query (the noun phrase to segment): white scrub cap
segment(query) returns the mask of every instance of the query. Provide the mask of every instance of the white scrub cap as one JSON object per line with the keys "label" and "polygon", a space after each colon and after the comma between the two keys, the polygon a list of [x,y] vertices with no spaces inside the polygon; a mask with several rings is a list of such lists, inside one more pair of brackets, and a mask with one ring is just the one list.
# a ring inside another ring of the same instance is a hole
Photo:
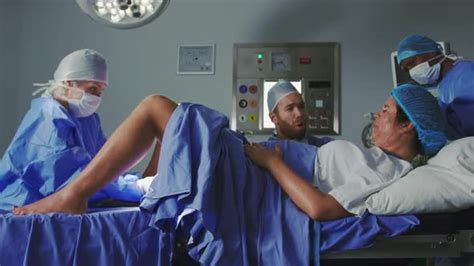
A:
{"label": "white scrub cap", "polygon": [[69,80],[92,81],[97,81],[102,82],[108,85],[107,63],[105,58],[99,53],[91,49],[81,49],[73,52],[64,57],[59,64],[54,74],[54,79],[56,82]]}
{"label": "white scrub cap", "polygon": [[268,91],[267,96],[267,101],[269,112],[273,112],[275,108],[281,99],[282,99],[286,96],[293,93],[299,93],[297,89],[288,81],[283,79],[281,79]]}

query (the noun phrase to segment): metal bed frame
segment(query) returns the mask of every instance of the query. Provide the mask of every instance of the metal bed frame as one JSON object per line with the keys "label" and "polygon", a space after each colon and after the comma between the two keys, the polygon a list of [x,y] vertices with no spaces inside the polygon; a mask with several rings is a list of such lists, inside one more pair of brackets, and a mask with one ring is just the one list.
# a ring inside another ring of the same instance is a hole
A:
{"label": "metal bed frame", "polygon": [[474,255],[474,230],[460,230],[454,233],[425,235],[424,234],[404,235],[377,240],[372,247],[362,249],[343,252],[336,254],[321,255],[321,259],[340,259],[397,258],[423,258],[446,257],[461,257],[468,254]]}
{"label": "metal bed frame", "polygon": [[354,250],[333,254],[322,254],[321,259],[326,260],[357,259],[380,259],[427,258],[427,265],[434,265],[434,258],[439,257],[460,258],[467,257],[472,258],[473,264],[468,266],[474,266],[474,206],[472,208],[455,213],[435,214],[430,214],[418,215],[421,223],[420,226],[411,232],[399,236],[379,239],[369,248]]}

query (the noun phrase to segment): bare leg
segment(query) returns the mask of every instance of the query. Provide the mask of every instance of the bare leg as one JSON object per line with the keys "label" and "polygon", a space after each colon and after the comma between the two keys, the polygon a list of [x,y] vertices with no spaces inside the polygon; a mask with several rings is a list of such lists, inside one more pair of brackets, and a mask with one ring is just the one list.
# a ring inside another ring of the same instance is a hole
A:
{"label": "bare leg", "polygon": [[159,161],[161,146],[161,141],[157,140],[151,159],[143,173],[143,177],[151,176],[155,176],[157,172],[157,169]]}
{"label": "bare leg", "polygon": [[82,213],[86,210],[88,198],[125,171],[145,154],[152,144],[156,137],[160,143],[161,142],[166,126],[171,115],[177,106],[176,103],[165,97],[157,95],[153,95],[146,98],[139,104],[131,114],[118,128],[112,135],[99,152],[79,176],[63,189],[37,202],[21,207],[13,209],[13,213],[17,215],[21,215],[33,213],[47,213],[51,212],[76,213]]}

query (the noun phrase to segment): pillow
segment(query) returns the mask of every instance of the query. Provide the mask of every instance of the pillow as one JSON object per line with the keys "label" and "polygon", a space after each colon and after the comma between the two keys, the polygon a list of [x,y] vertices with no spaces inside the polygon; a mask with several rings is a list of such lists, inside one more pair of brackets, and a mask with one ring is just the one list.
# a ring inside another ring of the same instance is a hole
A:
{"label": "pillow", "polygon": [[430,159],[426,165],[416,168],[403,177],[387,187],[378,192],[373,194],[367,199],[366,204],[369,211],[374,214],[395,214],[418,213],[447,212],[452,212],[471,207],[474,207],[474,137],[467,137],[455,141],[443,147],[437,155]]}

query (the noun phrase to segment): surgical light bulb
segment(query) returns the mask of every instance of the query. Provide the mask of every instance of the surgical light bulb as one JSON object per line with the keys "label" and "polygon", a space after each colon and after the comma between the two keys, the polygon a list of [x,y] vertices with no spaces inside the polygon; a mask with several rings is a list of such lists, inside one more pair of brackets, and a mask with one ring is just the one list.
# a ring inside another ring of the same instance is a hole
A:
{"label": "surgical light bulb", "polygon": [[140,5],[140,12],[142,16],[145,14],[146,14],[146,6]]}
{"label": "surgical light bulb", "polygon": [[120,10],[118,11],[118,15],[119,15],[122,20],[125,16],[126,15],[124,10]]}
{"label": "surgical light bulb", "polygon": [[129,9],[125,10],[126,15],[130,17],[133,17],[133,12],[132,14],[131,8],[127,8]]}
{"label": "surgical light bulb", "polygon": [[104,8],[105,6],[104,2],[102,1],[98,1],[96,4],[97,8]]}
{"label": "surgical light bulb", "polygon": [[150,4],[146,6],[147,11],[150,13],[152,13],[154,11],[154,7]]}
{"label": "surgical light bulb", "polygon": [[118,5],[121,10],[125,10],[128,9],[128,5],[127,1],[129,0],[118,0]]}
{"label": "surgical light bulb", "polygon": [[106,8],[110,9],[109,10],[113,8],[113,4],[111,2],[108,2],[105,4]]}
{"label": "surgical light bulb", "polygon": [[111,17],[111,21],[115,23],[116,23],[120,22],[121,18],[118,14],[116,15],[112,15]]}
{"label": "surgical light bulb", "polygon": [[150,1],[148,0],[142,0],[141,2],[141,6],[142,5],[146,6],[150,4]]}
{"label": "surgical light bulb", "polygon": [[133,5],[130,7],[133,17],[138,18],[142,15],[140,11],[140,6],[136,5]]}
{"label": "surgical light bulb", "polygon": [[118,10],[114,8],[113,7],[110,11],[111,15],[113,16],[118,15]]}
{"label": "surgical light bulb", "polygon": [[99,15],[104,16],[108,14],[108,12],[106,8],[98,8],[97,11]]}

